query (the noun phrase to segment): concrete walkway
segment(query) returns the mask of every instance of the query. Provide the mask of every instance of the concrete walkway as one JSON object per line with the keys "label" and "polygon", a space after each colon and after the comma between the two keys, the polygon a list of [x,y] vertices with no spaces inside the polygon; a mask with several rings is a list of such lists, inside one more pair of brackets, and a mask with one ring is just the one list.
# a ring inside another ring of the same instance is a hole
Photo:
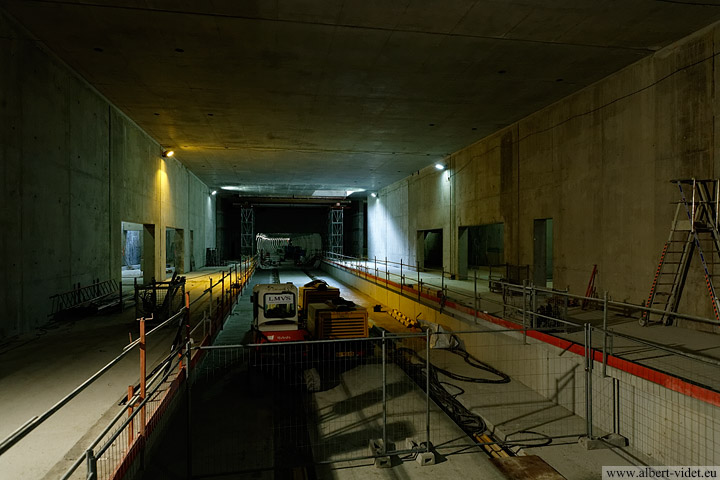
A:
{"label": "concrete walkway", "polygon": [[[654,324],[644,327],[639,324],[640,311],[625,311],[616,308],[610,310],[607,321],[609,330],[638,340],[618,336],[607,340],[607,353],[678,377],[720,391],[720,338],[715,334],[673,325]],[[475,308],[475,291],[479,299],[477,303],[478,310],[498,317],[507,319],[522,324],[522,315],[508,306],[503,310],[503,295],[490,291],[489,272],[486,268],[475,272],[469,272],[469,278],[465,280],[443,278],[440,271],[422,271],[419,278],[424,291],[433,292],[447,286],[447,300],[471,309]],[[583,324],[589,323],[596,327],[603,327],[603,314],[600,308],[584,308],[580,305],[568,307],[566,320],[577,325],[577,329],[570,328],[553,334],[559,337],[579,343],[584,341]],[[399,265],[390,265],[386,272],[384,263],[377,268],[378,283],[382,285],[385,279],[399,284],[401,280]],[[359,276],[376,274],[374,261],[362,262],[344,261],[339,264],[357,271]],[[404,294],[410,296],[417,290],[418,280],[417,271],[406,267],[402,269],[404,285],[413,287]],[[711,363],[707,363],[642,343],[643,340],[708,359]],[[508,295],[506,303],[522,308],[522,295],[512,297]],[[593,339],[593,346],[599,349],[603,348],[603,336],[597,332]],[[422,298],[420,302],[429,305],[438,303]],[[493,272],[492,279],[499,280],[499,272]],[[600,301],[590,306],[602,307]]]}
{"label": "concrete walkway", "polygon": [[[126,345],[140,335],[134,307],[129,307],[123,312],[67,320],[55,323],[3,344],[0,355],[0,438],[5,438],[32,417],[43,413],[102,367],[121,353]],[[126,394],[128,385],[136,385],[139,378],[139,352],[135,349],[94,383],[0,457],[0,479],[26,479],[59,478],[84,451],[87,446],[102,430],[119,410],[118,403]],[[173,324],[148,337],[147,358],[148,372],[168,354],[177,330]],[[220,278],[219,269],[210,267],[188,274],[186,287],[192,302],[209,284],[209,276]],[[200,312],[208,300],[204,299],[195,306],[195,311]]]}

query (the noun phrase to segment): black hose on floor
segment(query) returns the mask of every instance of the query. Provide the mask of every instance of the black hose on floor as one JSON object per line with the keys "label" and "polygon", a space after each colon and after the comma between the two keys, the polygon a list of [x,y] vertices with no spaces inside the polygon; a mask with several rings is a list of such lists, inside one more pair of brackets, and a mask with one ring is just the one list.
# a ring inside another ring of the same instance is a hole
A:
{"label": "black hose on floor", "polygon": [[[438,372],[454,380],[475,383],[482,383],[501,384],[510,382],[510,376],[481,361],[464,350],[457,347],[445,350],[463,357],[466,363],[479,370],[487,372],[499,378],[489,378],[471,377],[454,373],[430,363],[430,394],[433,399],[464,431],[473,438],[475,434],[481,434],[487,430],[487,426],[482,418],[467,408],[456,398],[466,391],[455,384],[439,379]],[[425,387],[427,371],[426,362],[415,350],[405,347],[396,347],[393,352],[395,361],[419,386]]]}

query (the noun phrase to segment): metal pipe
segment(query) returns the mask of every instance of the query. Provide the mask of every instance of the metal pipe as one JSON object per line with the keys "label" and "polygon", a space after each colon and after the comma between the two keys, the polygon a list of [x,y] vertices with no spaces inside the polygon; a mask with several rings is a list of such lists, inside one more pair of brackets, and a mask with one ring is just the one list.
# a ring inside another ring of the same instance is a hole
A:
{"label": "metal pipe", "polygon": [[383,442],[382,447],[382,453],[385,454],[387,449],[387,395],[386,388],[387,390],[386,357],[386,345],[385,332],[383,329],[382,334],[382,405],[383,411],[382,438]]}
{"label": "metal pipe", "polygon": [[191,405],[190,378],[191,350],[191,341],[189,337],[187,340],[185,355],[186,355],[185,370],[185,382],[186,404],[187,435],[186,448],[186,479],[192,479],[192,456]]}
{"label": "metal pipe", "polygon": [[[671,315],[675,317],[716,325],[720,325],[720,323],[707,318],[692,315],[673,312],[668,310],[664,310],[646,307],[640,305],[608,300],[608,307],[630,308],[639,311],[663,315]],[[570,298],[595,302],[602,302],[602,300],[597,298],[581,296],[535,286],[534,289],[537,291],[566,296]],[[501,285],[506,286],[508,291],[515,291],[520,292],[521,287],[511,284],[507,284],[501,281]]]}
{"label": "metal pipe", "polygon": [[[140,321],[140,400],[143,401],[146,397],[146,349],[145,326],[145,318],[141,318]],[[140,434],[145,437],[146,415],[146,410],[144,404],[141,408],[140,417]]]}
{"label": "metal pipe", "polygon": [[527,299],[526,297],[527,293],[527,279],[524,279],[523,282],[522,299],[523,303],[522,310],[522,316],[524,343],[525,345],[527,342]]}
{"label": "metal pipe", "polygon": [[714,228],[717,232],[718,226],[718,212],[720,208],[720,180],[716,179],[714,182],[716,187],[715,192],[715,223]]}
{"label": "metal pipe", "polygon": [[[137,410],[133,413],[133,417],[127,419],[116,429],[114,434],[109,438],[103,446],[98,449],[96,456],[99,459],[104,453],[108,449],[127,426],[141,410]],[[163,376],[162,380],[158,381],[154,386],[147,398],[141,401],[137,407],[143,408],[149,400],[163,384],[171,374],[173,370],[172,368],[168,368],[164,374],[160,370],[160,374],[156,377]],[[175,358],[177,352],[173,352],[170,361]],[[106,432],[109,431],[111,426],[108,426]],[[98,438],[95,443],[97,443],[101,437]]]}
{"label": "metal pipe", "polygon": [[441,290],[443,295],[445,295],[444,278],[444,266],[442,266],[441,269]]}
{"label": "metal pipe", "polygon": [[613,343],[612,338],[615,336],[626,339],[648,346],[672,353],[676,355],[688,358],[712,365],[716,366],[720,366],[720,360],[691,353],[672,348],[665,345],[653,342],[629,335],[616,332],[617,331],[608,330],[611,336],[611,344]]}
{"label": "metal pipe", "polygon": [[477,319],[478,315],[478,305],[477,284],[477,270],[474,270],[474,318]]}
{"label": "metal pipe", "polygon": [[[128,416],[131,417],[133,410],[132,400],[134,396],[134,389],[133,385],[128,385],[127,400],[126,406],[127,405]],[[128,448],[131,446],[134,439],[134,430],[133,428],[134,426],[132,422],[128,426]]]}
{"label": "metal pipe", "polygon": [[[126,356],[139,341],[135,341],[124,348],[123,352],[87,379],[67,395],[60,400],[43,414],[34,417],[27,421],[24,425],[14,432],[0,443],[0,454],[2,454],[55,413],[106,372]],[[151,331],[150,334],[178,316],[176,315]]]}
{"label": "metal pipe", "polygon": [[425,451],[429,453],[430,439],[430,373],[430,330],[429,327],[426,331],[426,386],[425,384],[426,390],[426,447]]}
{"label": "metal pipe", "polygon": [[590,323],[585,323],[585,342],[586,346],[585,350],[586,370],[586,410],[587,432],[587,437],[592,440],[593,439],[592,400],[592,379],[593,361],[592,338],[592,328]]}
{"label": "metal pipe", "polygon": [[419,266],[419,262],[416,260],[417,279],[418,297],[418,303],[420,300],[421,282]]}
{"label": "metal pipe", "polygon": [[97,480],[97,459],[94,455],[92,449],[88,449],[86,452],[85,457],[87,460],[87,480]]}
{"label": "metal pipe", "polygon": [[[213,297],[212,290],[213,288],[212,279],[210,276],[210,283],[209,294],[210,296],[209,311],[212,322],[213,312]],[[212,333],[212,327],[211,329],[211,335]]]}
{"label": "metal pipe", "polygon": [[608,293],[606,289],[603,298],[603,377],[607,377],[607,332],[608,310]]}
{"label": "metal pipe", "polygon": [[538,292],[534,289],[534,284],[535,283],[531,284],[532,300],[532,321],[531,328],[534,329],[538,328],[537,313],[538,308],[537,305],[537,300]]}
{"label": "metal pipe", "polygon": [[692,189],[693,187],[692,196],[692,201],[691,220],[691,232],[695,232],[695,196],[696,184],[696,180],[694,177],[692,180]]}

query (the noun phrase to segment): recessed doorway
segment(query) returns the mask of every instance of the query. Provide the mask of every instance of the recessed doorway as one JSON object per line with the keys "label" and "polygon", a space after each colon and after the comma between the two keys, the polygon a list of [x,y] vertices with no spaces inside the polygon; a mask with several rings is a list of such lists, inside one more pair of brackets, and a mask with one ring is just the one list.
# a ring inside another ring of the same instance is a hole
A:
{"label": "recessed doorway", "polygon": [[545,219],[534,219],[533,253],[533,281],[536,286],[544,286],[552,288],[553,284],[553,218],[547,218]]}
{"label": "recessed doorway", "polygon": [[504,264],[504,223],[494,223],[492,224],[475,225],[460,228],[459,234],[458,263],[461,277],[477,275],[478,278],[488,278],[490,266],[498,266]]}
{"label": "recessed doorway", "polygon": [[184,233],[183,229],[179,229],[168,227],[166,230],[166,255],[165,264],[166,262],[165,273],[166,279],[171,277],[177,272],[178,275],[185,273],[184,264]]}
{"label": "recessed doorway", "polygon": [[443,229],[434,229],[432,230],[426,230],[418,231],[418,239],[422,241],[418,247],[422,249],[423,256],[421,258],[418,254],[418,262],[420,263],[420,267],[426,269],[444,269],[443,260]]}

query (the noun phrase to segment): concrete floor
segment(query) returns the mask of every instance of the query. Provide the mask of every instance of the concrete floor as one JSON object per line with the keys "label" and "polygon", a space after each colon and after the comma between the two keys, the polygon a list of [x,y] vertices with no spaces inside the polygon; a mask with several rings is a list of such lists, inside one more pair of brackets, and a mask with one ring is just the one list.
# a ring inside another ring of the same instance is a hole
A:
{"label": "concrete floor", "polygon": [[[720,361],[720,339],[715,334],[673,325],[667,326],[655,324],[645,327],[639,325],[637,312],[631,315],[611,311],[608,317],[608,326],[612,331],[692,353]],[[720,379],[717,366],[709,365],[627,339],[618,337],[609,342],[609,347],[616,356],[710,387],[720,391]],[[473,277],[474,272],[469,272],[469,278],[464,280],[441,278],[441,271],[424,271],[420,275],[423,287],[440,289],[442,285],[447,286],[449,298],[457,303],[470,308],[474,308],[474,292],[477,291],[479,298],[478,309],[499,317],[503,314],[502,295],[489,290],[488,269],[481,268],[477,270],[477,283]],[[580,325],[590,322],[593,326],[601,327],[603,323],[602,310],[574,307],[568,309],[567,320]],[[375,273],[373,262],[359,263],[347,261],[343,263],[349,267],[371,274]],[[417,272],[405,268],[402,273],[405,278],[404,285],[414,285],[418,283]],[[583,342],[583,331],[566,333],[556,333],[559,337],[578,342]],[[392,264],[388,269],[390,282],[400,282],[400,267]],[[596,334],[593,339],[593,345],[597,348],[602,348],[602,335]],[[378,268],[378,277],[385,279],[385,266],[381,264]],[[493,279],[497,279],[499,274],[494,272]],[[515,321],[521,321],[521,316],[516,316]],[[523,301],[517,300],[518,307]]]}
{"label": "concrete floor", "polygon": [[[32,417],[41,414],[122,352],[124,346],[140,335],[134,307],[129,307],[123,312],[61,321],[3,344],[0,353],[0,435],[3,439]],[[139,353],[136,349],[65,406],[0,457],[0,478],[17,479],[56,478],[66,470],[117,412],[117,405],[129,385],[136,385],[139,377]],[[169,353],[176,329],[169,325],[148,338],[147,358],[148,372]],[[208,286],[209,277],[220,278],[219,268],[211,267],[187,274],[186,290],[190,293],[191,302]],[[195,306],[198,312],[205,308],[207,299],[203,299]]]}
{"label": "concrete floor", "polygon": [[[128,332],[137,332],[132,308],[124,313],[86,318],[64,323],[5,344],[0,354],[0,403],[4,407],[0,413],[0,438],[7,435],[29,418],[44,411],[108,361],[116,356],[129,341]],[[84,448],[116,412],[115,406],[128,385],[138,381],[137,359],[132,354],[53,417],[0,457],[0,470],[5,478],[56,478],[82,453]],[[633,464],[639,461],[630,453],[616,450],[588,452],[580,448],[574,440],[564,445],[556,443],[548,447],[526,449],[528,453],[539,454],[562,473],[573,472],[568,478],[594,478],[602,464]],[[415,471],[419,466],[412,462],[402,462],[389,471],[377,469],[368,462],[338,462],[327,465],[322,471],[330,478],[359,478],[426,473],[435,477],[442,468],[444,475],[461,475],[463,470],[454,471],[461,462],[470,462],[467,468],[477,469],[480,455],[459,455],[448,462]],[[242,343],[249,326],[248,307],[247,296],[241,298],[236,313],[217,339],[217,343],[232,344]],[[148,349],[149,366],[165,355],[175,329],[166,329],[153,337]],[[192,298],[209,285],[209,277],[219,278],[218,268],[189,273],[187,286]],[[716,346],[711,335],[679,328],[688,345],[707,345],[713,355]],[[666,336],[660,334],[676,327],[643,328],[626,319],[617,321],[616,327],[658,336],[657,342]],[[318,274],[332,285],[342,286],[344,296],[368,308],[376,303],[373,299],[348,289],[329,277]],[[259,407],[254,419],[267,420],[272,414],[272,408],[262,415],[263,407],[270,405],[264,398],[255,398]],[[396,321],[388,317],[374,315],[376,323],[390,330],[398,327]],[[363,388],[349,375],[342,380],[347,393]],[[301,284],[309,279],[298,272],[299,277],[289,279]],[[468,283],[452,280],[455,288],[468,288]],[[316,398],[318,408],[322,408],[323,398]],[[676,335],[672,340],[677,345],[681,339]],[[670,364],[673,360],[654,358]],[[485,410],[490,422],[493,414]],[[577,422],[578,418],[569,418],[568,422]],[[495,418],[498,424],[503,422],[503,418]]]}
{"label": "concrete floor", "polygon": [[[431,423],[435,431],[442,431],[454,440],[437,446],[439,464],[423,468],[410,457],[393,457],[391,469],[376,468],[371,460],[349,460],[368,456],[368,439],[382,437],[381,404],[376,398],[381,365],[366,364],[353,367],[339,374],[337,386],[312,394],[302,394],[282,382],[248,368],[248,351],[230,349],[210,351],[198,367],[192,389],[193,478],[294,478],[298,470],[306,470],[309,478],[353,479],[358,478],[449,478],[474,472],[479,478],[494,479],[504,478],[483,452],[434,403],[431,412]],[[388,387],[396,393],[388,395],[388,436],[395,443],[410,437],[419,442],[424,440],[425,397],[417,386],[395,365],[388,367]],[[147,461],[143,478],[181,478],[184,466],[173,453],[183,449],[183,416],[181,412],[163,437],[161,445],[155,449],[160,454]],[[229,346],[249,340],[246,335],[250,325],[251,305],[242,299],[213,344]],[[280,280],[302,285],[311,279],[302,272],[280,270]],[[342,295],[364,306],[370,306],[371,300],[342,285]],[[251,283],[265,283],[271,281],[268,272],[258,271]],[[333,285],[338,282],[317,272],[313,272]],[[388,315],[382,314],[383,322],[391,323]],[[307,464],[307,458],[313,458],[316,464]]]}

